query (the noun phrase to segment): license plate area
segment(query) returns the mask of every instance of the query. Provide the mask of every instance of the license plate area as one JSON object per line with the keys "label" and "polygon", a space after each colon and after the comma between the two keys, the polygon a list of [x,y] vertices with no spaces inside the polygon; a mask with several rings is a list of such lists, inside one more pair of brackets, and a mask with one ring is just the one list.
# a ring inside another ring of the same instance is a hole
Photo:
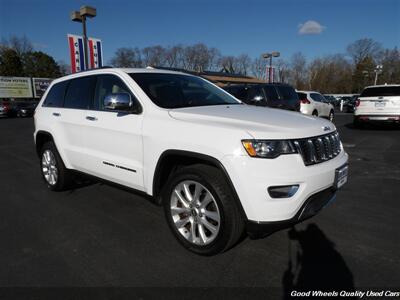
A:
{"label": "license plate area", "polygon": [[334,187],[336,189],[340,189],[343,185],[347,183],[348,175],[348,166],[347,164],[335,170],[335,174]]}
{"label": "license plate area", "polygon": [[376,103],[375,101],[375,107],[378,108],[382,108],[386,106],[386,102],[381,101],[377,101]]}

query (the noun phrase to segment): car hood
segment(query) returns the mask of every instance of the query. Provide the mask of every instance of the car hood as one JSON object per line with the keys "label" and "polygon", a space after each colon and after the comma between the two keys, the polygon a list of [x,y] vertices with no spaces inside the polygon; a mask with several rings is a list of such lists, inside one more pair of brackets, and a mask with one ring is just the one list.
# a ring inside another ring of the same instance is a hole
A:
{"label": "car hood", "polygon": [[173,118],[177,120],[211,126],[234,128],[240,130],[244,130],[254,138],[261,139],[282,139],[301,138],[315,136],[325,134],[336,130],[335,126],[329,121],[324,119],[303,115],[300,113],[265,107],[261,107],[246,105],[217,105],[213,106],[207,106],[173,109],[169,111],[169,115]]}

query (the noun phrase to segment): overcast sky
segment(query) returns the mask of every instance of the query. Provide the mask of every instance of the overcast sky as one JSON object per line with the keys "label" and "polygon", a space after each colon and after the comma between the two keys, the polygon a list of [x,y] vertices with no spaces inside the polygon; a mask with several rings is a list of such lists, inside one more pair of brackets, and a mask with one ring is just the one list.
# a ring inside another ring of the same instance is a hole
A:
{"label": "overcast sky", "polygon": [[285,59],[295,52],[302,51],[308,58],[344,52],[347,45],[357,39],[369,37],[381,42],[384,47],[392,48],[400,45],[400,0],[287,0],[283,1],[251,0],[244,1],[192,0],[99,1],[55,0],[0,0],[0,37],[19,36],[26,35],[34,44],[36,49],[49,53],[57,59],[69,63],[67,33],[81,34],[81,24],[69,21],[69,13],[85,4],[95,6],[99,15],[88,23],[89,35],[103,40],[103,48],[106,64],[112,56],[115,50],[120,47],[143,47],[159,44],[165,46],[177,44],[190,44],[201,42],[220,49],[223,55],[235,55],[246,53],[255,58],[265,51],[278,50]]}

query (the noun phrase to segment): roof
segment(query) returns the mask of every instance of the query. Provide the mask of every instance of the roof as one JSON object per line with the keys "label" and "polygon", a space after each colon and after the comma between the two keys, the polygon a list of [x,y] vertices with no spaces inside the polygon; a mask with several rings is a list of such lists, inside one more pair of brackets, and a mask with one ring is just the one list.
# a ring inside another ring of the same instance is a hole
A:
{"label": "roof", "polygon": [[400,84],[385,84],[381,85],[376,85],[364,87],[366,88],[370,88],[385,87],[396,87],[400,86]]}

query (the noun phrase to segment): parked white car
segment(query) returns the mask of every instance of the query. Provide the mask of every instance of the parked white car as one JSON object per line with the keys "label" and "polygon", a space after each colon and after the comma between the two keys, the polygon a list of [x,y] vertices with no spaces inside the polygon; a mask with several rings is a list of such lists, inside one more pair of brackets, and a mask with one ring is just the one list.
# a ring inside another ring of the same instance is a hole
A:
{"label": "parked white car", "polygon": [[317,92],[311,91],[297,91],[300,101],[300,112],[304,114],[309,115],[323,117],[327,118],[331,121],[335,120],[334,119],[334,106],[321,94]]}
{"label": "parked white car", "polygon": [[379,85],[377,86],[372,86],[366,87],[356,101],[355,105],[354,120],[354,126],[360,126],[366,122],[387,122],[400,123],[400,85]]}
{"label": "parked white car", "polygon": [[34,136],[43,179],[50,190],[58,191],[68,188],[76,171],[132,188],[154,197],[157,202],[163,205],[167,221],[177,240],[185,247],[198,254],[209,255],[224,251],[236,243],[245,229],[253,238],[295,224],[315,214],[334,198],[336,190],[346,183],[348,155],[344,151],[335,126],[329,121],[282,110],[245,105],[220,88],[199,77],[177,72],[143,69],[121,69],[106,68],[82,72],[54,80],[37,107],[34,118],[35,126]]}

